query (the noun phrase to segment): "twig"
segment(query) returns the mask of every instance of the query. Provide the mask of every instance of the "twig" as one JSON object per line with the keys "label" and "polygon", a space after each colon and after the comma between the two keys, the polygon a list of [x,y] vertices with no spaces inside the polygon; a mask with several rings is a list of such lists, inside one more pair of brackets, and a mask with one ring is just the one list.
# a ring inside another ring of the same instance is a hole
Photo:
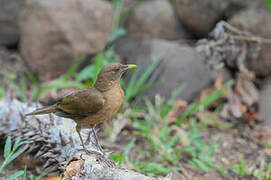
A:
{"label": "twig", "polygon": [[257,42],[261,42],[267,44],[271,44],[271,39],[266,39],[261,37],[251,36],[235,35],[231,35],[231,37],[235,40],[241,40],[248,41]]}

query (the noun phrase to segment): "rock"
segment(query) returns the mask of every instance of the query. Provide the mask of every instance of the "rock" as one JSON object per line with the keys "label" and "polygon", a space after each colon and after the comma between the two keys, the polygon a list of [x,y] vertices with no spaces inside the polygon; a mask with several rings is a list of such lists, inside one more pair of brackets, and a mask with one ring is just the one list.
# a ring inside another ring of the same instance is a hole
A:
{"label": "rock", "polygon": [[270,78],[264,82],[264,86],[262,88],[260,92],[259,110],[259,114],[262,119],[268,124],[271,124],[271,112],[270,114],[271,106],[271,80]]}
{"label": "rock", "polygon": [[[258,36],[264,38],[270,39],[271,37],[271,12],[265,9],[261,8],[250,8],[239,13],[234,16],[229,21],[229,23],[243,30],[251,32],[254,36]],[[255,45],[252,47],[248,55],[248,57],[246,61],[246,64],[249,70],[254,71],[256,75],[261,76],[266,76],[270,74],[271,74],[271,63],[270,59],[271,55],[271,44],[261,44],[259,48],[260,49],[255,48]]]}
{"label": "rock", "polygon": [[[9,90],[12,89],[14,90],[13,86],[13,82],[14,83],[20,82],[22,76],[21,75],[28,70],[23,61],[21,57],[17,52],[5,49],[0,47],[0,89],[4,87]],[[8,91],[10,92],[6,93],[10,95],[14,93],[9,93],[13,91]],[[1,97],[1,93],[0,91],[0,95]],[[20,86],[22,85],[17,85]]]}
{"label": "rock", "polygon": [[[28,70],[27,69],[25,66],[21,57],[18,53],[18,52],[8,50],[0,47],[0,76],[5,75],[9,76],[11,75],[12,77],[16,75],[18,75]],[[1,78],[0,83],[2,80]]]}
{"label": "rock", "polygon": [[190,37],[175,15],[174,11],[170,3],[166,0],[151,0],[149,1],[145,1],[140,4],[134,11],[130,17],[128,17],[126,25],[128,32],[135,36],[147,38],[157,38],[173,40],[178,39]]}
{"label": "rock", "polygon": [[190,0],[176,0],[176,8],[177,14],[182,23],[194,34],[198,37],[202,37],[207,36],[209,32],[213,29],[216,23],[220,19],[221,19],[225,8],[226,8],[227,3],[223,0]]}
{"label": "rock", "polygon": [[175,42],[164,40],[159,39],[145,40],[141,40],[137,38],[131,37],[123,37],[117,42],[116,47],[116,52],[122,59],[126,63],[136,63],[135,60],[141,60],[138,66],[139,70],[139,75],[143,73],[151,63],[161,57],[164,58],[163,59],[155,70],[148,79],[148,82],[158,82],[158,84],[148,89],[147,94],[149,97],[153,97],[154,95],[158,93],[163,96],[170,97],[172,92],[182,85],[184,88],[181,93],[179,97],[185,100],[192,100],[202,89],[207,87],[213,80],[212,73],[208,71],[201,57],[193,48],[186,45],[182,45]]}
{"label": "rock", "polygon": [[42,80],[46,80],[54,78],[65,72],[79,57],[88,53],[91,54],[103,49],[106,44],[111,32],[113,16],[113,9],[110,3],[103,0],[74,0],[70,1],[62,0],[54,1],[56,0],[26,0],[25,4],[19,16],[19,25],[21,34],[20,49],[22,55],[25,61],[33,72]]}
{"label": "rock", "polygon": [[228,19],[240,11],[248,8],[254,6],[259,6],[264,7],[265,5],[264,1],[262,0],[231,0],[226,0],[225,3],[227,3],[226,8],[224,11],[224,15],[226,19]]}
{"label": "rock", "polygon": [[0,45],[12,45],[16,44],[19,38],[19,34],[17,21],[17,17],[20,9],[24,1],[25,0],[1,0],[0,5]]}

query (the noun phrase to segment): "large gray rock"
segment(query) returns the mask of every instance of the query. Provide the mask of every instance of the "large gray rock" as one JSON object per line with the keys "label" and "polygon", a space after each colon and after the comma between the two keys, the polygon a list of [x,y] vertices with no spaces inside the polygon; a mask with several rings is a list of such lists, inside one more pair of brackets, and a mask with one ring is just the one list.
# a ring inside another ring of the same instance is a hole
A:
{"label": "large gray rock", "polygon": [[264,86],[262,88],[260,92],[259,110],[259,114],[262,119],[268,124],[271,124],[271,79],[264,81]]}
{"label": "large gray rock", "polygon": [[17,17],[20,9],[24,1],[25,0],[1,0],[0,3],[0,45],[12,45],[16,44],[19,38],[19,34],[17,22]]}
{"label": "large gray rock", "polygon": [[25,4],[19,16],[19,23],[21,35],[20,48],[21,53],[25,61],[33,72],[42,80],[54,78],[65,72],[81,55],[95,53],[103,48],[106,44],[111,32],[113,16],[113,8],[109,2],[102,0],[79,0],[75,1],[59,0],[26,0]]}
{"label": "large gray rock", "polygon": [[175,15],[174,11],[170,3],[166,0],[152,0],[148,1],[143,1],[133,12],[131,16],[127,19],[127,23],[126,25],[128,32],[136,36],[147,38],[157,38],[173,40],[176,39],[181,39],[189,37],[188,33],[180,23]]}
{"label": "large gray rock", "polygon": [[158,82],[158,84],[152,87],[148,90],[147,95],[151,97],[158,93],[166,97],[170,97],[171,93],[175,90],[182,85],[184,86],[183,92],[178,96],[186,100],[190,100],[196,97],[202,89],[206,88],[213,81],[212,73],[208,71],[206,66],[203,61],[203,60],[196,51],[196,50],[186,45],[181,45],[175,42],[171,42],[166,40],[157,39],[149,40],[142,40],[130,37],[126,37],[119,40],[116,46],[116,51],[120,56],[125,63],[136,63],[137,60],[141,60],[138,66],[140,72],[139,75],[143,73],[151,63],[161,57],[163,58],[158,66],[149,78],[147,82]]}
{"label": "large gray rock", "polygon": [[222,18],[223,13],[225,9],[227,6],[227,2],[224,0],[176,0],[176,10],[179,18],[184,25],[193,33],[197,36],[200,37],[207,36],[209,32],[213,29],[217,21]]}
{"label": "large gray rock", "polygon": [[[254,36],[258,36],[264,38],[270,39],[271,37],[271,12],[265,9],[261,8],[251,8],[246,10],[242,11],[234,16],[229,20],[229,23],[243,30],[251,32]],[[258,46],[259,50],[253,46],[250,51],[247,60],[246,58],[246,63],[248,67],[251,71],[253,71],[259,76],[266,76],[270,74],[271,74],[271,59],[270,61],[271,53],[271,44],[267,44],[263,43],[262,45]]]}
{"label": "large gray rock", "polygon": [[224,15],[226,19],[227,19],[231,17],[240,11],[251,7],[254,6],[265,6],[264,0],[233,0],[225,0],[226,6],[226,10],[225,8]]}

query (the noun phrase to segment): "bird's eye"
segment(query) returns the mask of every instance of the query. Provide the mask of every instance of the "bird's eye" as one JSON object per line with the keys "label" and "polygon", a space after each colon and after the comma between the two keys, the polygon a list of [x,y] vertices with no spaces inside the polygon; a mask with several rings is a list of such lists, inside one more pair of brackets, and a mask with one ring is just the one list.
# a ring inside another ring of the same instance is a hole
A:
{"label": "bird's eye", "polygon": [[115,72],[119,72],[120,70],[120,68],[115,68],[115,70],[114,68]]}

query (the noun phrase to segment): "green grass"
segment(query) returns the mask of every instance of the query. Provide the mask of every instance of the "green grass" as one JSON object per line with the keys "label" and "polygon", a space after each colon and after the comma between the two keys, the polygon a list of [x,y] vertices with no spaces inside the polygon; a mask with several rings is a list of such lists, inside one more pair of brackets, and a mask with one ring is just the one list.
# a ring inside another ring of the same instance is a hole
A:
{"label": "green grass", "polygon": [[192,114],[203,108],[204,108],[212,103],[222,97],[225,90],[226,89],[234,84],[234,81],[230,81],[226,83],[220,88],[215,90],[206,97],[203,100],[196,104],[190,107],[189,108],[178,120],[176,123],[176,125],[178,125],[182,124],[184,120]]}
{"label": "green grass", "polygon": [[158,59],[152,62],[146,69],[142,74],[139,74],[140,68],[140,63],[137,64],[137,68],[133,71],[130,79],[129,80],[127,85],[123,83],[122,84],[123,88],[124,86],[125,96],[125,102],[131,102],[135,97],[141,93],[146,91],[146,90],[151,87],[156,83],[154,82],[150,83],[146,83],[147,80],[155,69],[160,61],[162,60],[162,58],[158,58]]}
{"label": "green grass", "polygon": [[130,7],[124,10],[123,8],[124,6],[124,0],[112,0],[113,5],[115,10],[114,12],[113,25],[112,29],[112,33],[109,39],[110,44],[120,37],[126,34],[127,33],[125,29],[120,26],[121,22],[125,20],[140,4],[141,2],[139,1],[135,3]]}
{"label": "green grass", "polygon": [[124,154],[111,154],[109,158],[112,160],[113,160],[119,164],[120,165],[122,165],[125,160],[127,160],[129,153],[135,144],[136,138],[133,138],[130,142],[126,147],[123,153]]}
{"label": "green grass", "polygon": [[265,3],[268,9],[271,10],[271,0],[264,0]]}
{"label": "green grass", "polygon": [[271,164],[270,159],[264,159],[259,166],[251,165],[253,164],[248,164],[244,158],[243,155],[239,155],[239,159],[237,162],[229,164],[229,169],[236,174],[242,176],[252,176],[258,179],[259,180],[270,180],[271,178]]}
{"label": "green grass", "polygon": [[189,154],[192,158],[188,162],[196,168],[206,172],[210,171],[211,168],[213,168],[223,175],[227,174],[226,170],[216,164],[215,163],[214,154],[218,151],[219,147],[219,138],[217,137],[214,141],[209,144],[206,144],[202,142],[200,138],[201,134],[198,129],[196,121],[194,118],[190,118],[190,120],[191,132],[188,132],[188,137],[190,137],[191,145],[185,147],[183,151]]}
{"label": "green grass", "polygon": [[[12,161],[23,153],[28,147],[29,146],[25,145],[31,143],[31,141],[21,141],[20,137],[17,137],[13,145],[12,145],[11,141],[11,137],[7,137],[4,149],[4,162],[1,164],[0,169],[0,174],[4,173],[4,174],[8,172],[5,169]],[[22,170],[18,171],[6,178],[6,180],[13,180],[18,178],[21,177],[21,180],[25,180],[26,178],[26,167]]]}
{"label": "green grass", "polygon": [[[171,109],[178,95],[183,89],[181,85],[175,92],[173,92],[171,97],[166,101],[158,95],[153,103],[147,100],[145,108],[145,119],[141,119],[133,118],[133,124],[138,130],[134,132],[134,133],[137,138],[144,137],[144,149],[136,148],[137,158],[132,160],[128,157],[124,157],[135,167],[133,168],[140,172],[150,174],[167,174],[175,170],[181,170],[180,165],[181,160],[185,161],[200,170],[206,172],[213,168],[223,175],[227,175],[227,171],[215,163],[214,155],[215,155],[219,148],[219,138],[216,139],[206,144],[201,140],[201,134],[199,129],[200,125],[194,118],[191,118],[193,114],[209,105],[223,96],[227,88],[231,86],[234,83],[231,81],[224,84],[221,88],[217,89],[211,93],[204,99],[198,103],[188,108],[188,109],[174,125],[170,125],[167,116]],[[115,155],[115,159],[121,159],[123,163],[123,155]],[[188,123],[183,124],[185,119],[189,119]],[[191,157],[187,159],[182,159],[187,156]],[[180,130],[183,134],[179,134]],[[179,126],[184,125],[183,128]],[[130,87],[136,87],[135,85]]]}

